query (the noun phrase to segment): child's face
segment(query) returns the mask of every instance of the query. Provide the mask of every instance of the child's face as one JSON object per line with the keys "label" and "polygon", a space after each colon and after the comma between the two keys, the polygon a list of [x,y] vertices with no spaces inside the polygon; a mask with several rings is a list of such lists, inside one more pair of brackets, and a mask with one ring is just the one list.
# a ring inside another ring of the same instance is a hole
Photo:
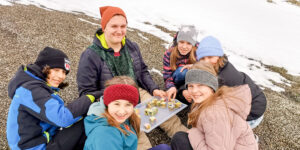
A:
{"label": "child's face", "polygon": [[64,69],[58,68],[53,68],[49,70],[49,74],[47,76],[47,80],[46,78],[47,83],[54,87],[57,87],[65,80],[66,76],[66,71]]}
{"label": "child's face", "polygon": [[205,61],[203,62],[209,63],[213,65],[216,65],[220,57],[218,56],[208,56],[201,58],[200,61]]}
{"label": "child's face", "polygon": [[187,55],[192,49],[193,45],[186,41],[179,41],[178,44],[178,49],[181,55]]}
{"label": "child's face", "polygon": [[126,100],[123,100],[119,99],[121,100],[116,100],[108,104],[108,112],[118,123],[122,123],[126,121],[132,114],[134,110],[133,104]]}
{"label": "child's face", "polygon": [[192,83],[188,84],[188,91],[191,96],[191,97],[195,103],[200,103],[202,102],[210,96],[213,95],[214,91],[209,87],[208,86],[197,83]]}

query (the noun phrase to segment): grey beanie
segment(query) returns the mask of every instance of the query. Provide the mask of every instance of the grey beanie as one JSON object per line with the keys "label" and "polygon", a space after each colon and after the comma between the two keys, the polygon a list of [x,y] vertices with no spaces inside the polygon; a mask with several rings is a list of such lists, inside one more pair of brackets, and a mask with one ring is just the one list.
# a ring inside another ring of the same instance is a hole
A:
{"label": "grey beanie", "polygon": [[196,29],[194,25],[182,25],[180,29],[179,30],[177,37],[177,44],[180,41],[186,41],[190,43],[194,46],[196,44],[197,38],[197,33]]}
{"label": "grey beanie", "polygon": [[186,88],[188,84],[191,83],[198,83],[209,86],[210,87],[215,91],[218,89],[218,78],[214,75],[206,71],[198,69],[191,69],[186,73],[185,82],[185,84]]}

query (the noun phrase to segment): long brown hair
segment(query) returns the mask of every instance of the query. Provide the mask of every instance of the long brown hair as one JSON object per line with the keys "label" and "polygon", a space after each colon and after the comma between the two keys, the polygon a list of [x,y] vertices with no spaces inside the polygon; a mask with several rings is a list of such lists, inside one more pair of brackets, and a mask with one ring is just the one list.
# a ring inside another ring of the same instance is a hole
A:
{"label": "long brown hair", "polygon": [[[106,87],[117,84],[125,84],[133,86],[137,88],[139,88],[138,87],[133,79],[127,76],[117,76],[111,79],[106,81],[105,83],[105,87]],[[104,113],[102,115],[106,118],[109,125],[115,127],[120,130],[120,131],[126,135],[128,134],[127,132],[120,127],[120,123],[119,123],[108,113],[108,109],[106,108]],[[131,116],[128,119],[130,123],[130,124],[133,128],[137,134],[137,136],[139,136],[140,130],[140,119],[134,111]]]}
{"label": "long brown hair", "polygon": [[[108,112],[107,108],[106,108],[104,113],[102,115],[106,118],[109,125],[115,127],[120,130],[120,131],[126,135],[128,135],[128,134],[125,130],[121,128],[120,123],[115,120]],[[136,133],[137,137],[139,137],[140,129],[140,121],[141,123],[140,119],[134,111],[131,116],[128,119],[131,126],[132,126]]]}
{"label": "long brown hair", "polygon": [[[171,48],[170,63],[171,70],[174,71],[178,68],[177,67],[176,63],[178,58],[180,58],[180,54],[178,48],[178,43],[176,46]],[[194,64],[196,61],[196,57],[195,53],[197,48],[194,46],[193,46],[191,51],[188,53],[190,54],[188,60],[187,64]]]}
{"label": "long brown hair", "polygon": [[[43,69],[42,72],[45,78],[48,78],[48,74],[50,73],[50,68],[51,70],[50,66],[46,65]],[[62,89],[66,88],[69,84],[68,82],[63,82],[59,84],[58,88]]]}
{"label": "long brown hair", "polygon": [[[226,86],[222,86],[212,95],[200,103],[193,103],[191,107],[191,111],[192,110],[188,115],[188,124],[191,125],[196,128],[199,117],[199,116],[203,110],[207,109],[207,108],[215,103],[217,99],[220,99],[224,101],[226,107],[228,108],[227,105],[226,101],[224,99],[227,97],[233,97],[231,96],[230,96],[226,93],[232,93],[230,92],[234,89]],[[203,62],[197,62],[197,63],[193,65],[191,69],[198,69],[206,71],[214,75],[215,76],[217,76],[217,74],[214,67],[209,63]]]}

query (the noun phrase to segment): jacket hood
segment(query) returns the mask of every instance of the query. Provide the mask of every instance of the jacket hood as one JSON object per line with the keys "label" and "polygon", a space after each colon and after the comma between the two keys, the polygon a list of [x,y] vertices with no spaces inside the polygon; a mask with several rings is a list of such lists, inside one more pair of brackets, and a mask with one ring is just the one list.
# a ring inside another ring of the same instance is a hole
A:
{"label": "jacket hood", "polygon": [[109,125],[106,118],[105,117],[101,117],[93,114],[88,116],[84,119],[85,132],[87,136],[94,130],[92,129],[94,129],[99,126],[109,126]]}
{"label": "jacket hood", "polygon": [[[228,94],[229,97],[225,97],[224,100],[226,104],[225,105],[231,110],[245,120],[247,120],[246,119],[250,112],[251,106],[252,96],[251,98],[251,93],[250,89],[248,85],[241,85],[243,86],[234,87],[234,90],[229,93]],[[224,102],[221,100],[219,100],[215,103],[217,104],[222,103],[221,105],[224,105]]]}
{"label": "jacket hood", "polygon": [[[25,67],[23,64],[20,68],[19,66],[19,68],[15,75],[10,81],[8,85],[8,96],[12,99],[14,95],[17,88],[24,84],[28,82],[34,81],[35,82],[44,82],[45,80],[45,79],[40,68],[36,65],[34,64],[30,64]],[[25,72],[25,71],[29,72],[29,74]]]}
{"label": "jacket hood", "polygon": [[102,113],[106,112],[105,111],[106,106],[105,105],[103,99],[103,95],[102,97],[101,95],[100,100],[99,102],[94,102],[94,103],[90,105],[87,115],[91,115],[93,114],[97,116],[102,116]]}

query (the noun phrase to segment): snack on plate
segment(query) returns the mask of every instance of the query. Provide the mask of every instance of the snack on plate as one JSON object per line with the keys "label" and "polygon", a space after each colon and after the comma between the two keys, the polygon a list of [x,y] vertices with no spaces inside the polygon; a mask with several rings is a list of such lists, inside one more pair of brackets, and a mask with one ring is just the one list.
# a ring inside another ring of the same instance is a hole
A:
{"label": "snack on plate", "polygon": [[176,105],[172,102],[169,102],[168,105],[169,110],[174,110],[175,106]]}
{"label": "snack on plate", "polygon": [[145,123],[144,125],[145,129],[149,130],[151,127],[152,126],[148,123]]}
{"label": "snack on plate", "polygon": [[156,121],[156,117],[154,116],[153,116],[149,117],[150,124],[151,122],[152,124]]}
{"label": "snack on plate", "polygon": [[178,102],[175,103],[175,108],[180,108],[182,104],[182,103],[178,101]]}
{"label": "snack on plate", "polygon": [[160,103],[161,108],[166,108],[166,101],[165,103],[164,101]]}
{"label": "snack on plate", "polygon": [[159,101],[156,101],[156,105],[158,108],[161,104],[161,100],[157,100]]}
{"label": "snack on plate", "polygon": [[152,106],[151,102],[149,102],[146,104],[146,108],[151,108]]}

